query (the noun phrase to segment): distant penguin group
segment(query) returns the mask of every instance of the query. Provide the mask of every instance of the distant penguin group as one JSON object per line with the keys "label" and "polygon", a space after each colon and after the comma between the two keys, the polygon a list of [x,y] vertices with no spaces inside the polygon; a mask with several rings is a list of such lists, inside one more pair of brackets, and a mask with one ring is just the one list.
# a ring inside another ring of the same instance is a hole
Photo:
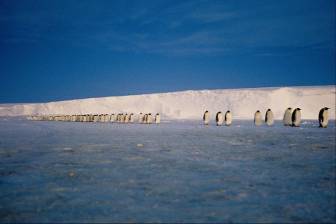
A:
{"label": "distant penguin group", "polygon": [[[220,111],[216,113],[215,121],[217,126],[222,126],[224,123],[226,126],[230,126],[232,123],[232,115],[230,110],[226,111],[225,115]],[[203,115],[203,121],[205,125],[209,125],[210,121],[210,114],[208,110],[206,110]]]}
{"label": "distant penguin group", "polygon": [[[94,122],[127,123],[135,123],[134,114],[132,113],[127,114],[129,113],[122,114],[124,113],[120,113],[118,114],[96,114],[74,115],[47,115],[35,116],[35,115],[27,117],[28,120],[43,121],[58,121],[79,122]],[[148,124],[152,124],[153,120],[151,113],[146,114],[144,115],[140,112],[138,119],[139,123]],[[159,113],[158,112],[155,116],[155,124],[159,124],[161,122],[161,118]]]}

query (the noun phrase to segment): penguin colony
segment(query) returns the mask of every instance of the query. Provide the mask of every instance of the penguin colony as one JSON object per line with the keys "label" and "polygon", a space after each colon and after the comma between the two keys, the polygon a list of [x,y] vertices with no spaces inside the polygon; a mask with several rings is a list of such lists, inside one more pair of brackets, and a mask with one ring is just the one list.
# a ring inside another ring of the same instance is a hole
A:
{"label": "penguin colony", "polygon": [[[162,121],[159,112],[154,116],[150,113],[145,114],[141,113],[138,115],[138,119],[133,118],[135,117],[133,113],[128,114],[120,113],[118,114],[99,114],[71,115],[52,115],[30,116],[26,119],[37,121],[56,121],[79,122],[102,122],[125,123],[131,123],[151,124],[153,123],[158,124]],[[284,111],[283,122],[284,126],[300,127],[301,121],[301,109],[297,108],[293,110],[290,106]],[[255,126],[259,126],[264,123],[268,126],[272,126],[274,123],[274,116],[272,111],[268,109],[263,120],[261,112],[257,110],[254,115],[254,122]],[[216,113],[216,125],[220,126],[224,125],[229,127],[232,123],[232,114],[230,110],[229,110],[224,114],[220,111]],[[319,127],[324,128],[328,126],[329,117],[328,110],[331,108],[325,107],[319,111],[318,117]],[[205,125],[209,125],[210,121],[210,112],[206,110],[203,115],[203,121]]]}
{"label": "penguin colony", "polygon": [[[300,127],[301,121],[301,109],[297,108],[293,110],[289,106],[284,113],[283,122],[284,126]],[[267,109],[264,120],[261,113],[258,109],[254,115],[254,122],[255,126],[259,126],[264,123],[268,126],[272,126],[274,123],[274,115],[271,109]],[[223,125],[223,122],[226,126],[230,126],[232,123],[232,115],[229,110],[224,114],[220,111],[216,113],[215,121],[217,126]],[[329,120],[328,107],[323,107],[320,111],[318,115],[319,127],[326,128]],[[203,115],[203,121],[205,125],[209,125],[210,121],[210,113],[207,109]]]}
{"label": "penguin colony", "polygon": [[[132,113],[129,114],[125,113],[120,113],[118,114],[96,114],[74,115],[50,115],[32,116],[28,117],[29,120],[40,121],[55,121],[76,122],[102,122],[125,123],[136,123],[136,120],[134,118],[134,114]],[[159,124],[161,120],[160,115],[158,112],[153,118],[151,113],[145,114],[140,113],[137,119],[138,123],[145,124],[153,124],[151,123]]]}

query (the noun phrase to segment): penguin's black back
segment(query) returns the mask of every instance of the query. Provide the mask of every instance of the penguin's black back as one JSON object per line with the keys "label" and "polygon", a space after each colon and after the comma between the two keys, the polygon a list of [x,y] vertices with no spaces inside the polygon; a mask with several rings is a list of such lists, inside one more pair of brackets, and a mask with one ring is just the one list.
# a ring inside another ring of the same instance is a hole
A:
{"label": "penguin's black back", "polygon": [[295,116],[297,111],[297,109],[295,109],[292,114],[292,122],[296,121],[295,120]]}
{"label": "penguin's black back", "polygon": [[325,110],[325,108],[322,108],[319,113],[319,121],[323,122],[323,113]]}

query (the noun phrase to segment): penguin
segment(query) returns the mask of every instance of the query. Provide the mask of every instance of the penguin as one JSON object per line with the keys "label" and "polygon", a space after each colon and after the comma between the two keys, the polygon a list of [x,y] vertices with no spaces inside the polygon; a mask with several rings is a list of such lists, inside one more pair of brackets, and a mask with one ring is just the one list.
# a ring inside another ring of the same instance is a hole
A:
{"label": "penguin", "polygon": [[129,115],[128,121],[129,119],[129,123],[133,123],[134,121],[133,115],[135,114],[131,113]]}
{"label": "penguin", "polygon": [[284,126],[291,126],[292,124],[292,119],[291,121],[292,113],[292,108],[290,107],[288,107],[285,111],[283,119],[283,122]]}
{"label": "penguin", "polygon": [[208,110],[206,110],[203,116],[203,120],[205,125],[208,125],[210,120],[210,115]]}
{"label": "penguin", "polygon": [[262,123],[262,116],[260,111],[258,109],[255,113],[254,118],[254,122],[256,126],[260,126]]}
{"label": "penguin", "polygon": [[124,123],[128,123],[129,121],[129,115],[126,113],[124,116],[123,121]]}
{"label": "penguin", "polygon": [[158,112],[155,116],[155,123],[158,124],[160,123],[160,115]]}
{"label": "penguin", "polygon": [[95,114],[93,118],[93,122],[98,122],[99,120],[98,114]]}
{"label": "penguin", "polygon": [[216,118],[216,124],[217,126],[221,126],[223,124],[224,118],[224,117],[221,111],[219,111],[218,113],[217,111]]}
{"label": "penguin", "polygon": [[328,110],[329,109],[331,108],[325,107],[321,109],[318,116],[319,126],[321,128],[327,128],[328,123],[329,119]]}
{"label": "penguin", "polygon": [[94,116],[95,115],[91,114],[89,115],[90,119],[89,121],[92,122],[94,121]]}
{"label": "penguin", "polygon": [[229,109],[225,114],[225,124],[226,126],[230,126],[232,123],[232,115]]}
{"label": "penguin", "polygon": [[292,127],[299,127],[301,122],[301,109],[299,108],[297,108],[293,111],[292,116]]}
{"label": "penguin", "polygon": [[110,120],[110,115],[109,114],[105,114],[105,122],[109,122]]}
{"label": "penguin", "polygon": [[147,123],[147,120],[148,114],[145,114],[143,117],[143,122],[141,123],[145,123],[143,124]]}
{"label": "penguin", "polygon": [[141,111],[138,118],[138,122],[140,123],[143,123],[143,115]]}
{"label": "penguin", "polygon": [[274,123],[274,116],[272,111],[270,110],[272,109],[268,109],[265,115],[265,122],[268,126],[272,126]]}
{"label": "penguin", "polygon": [[115,120],[115,116],[113,112],[110,116],[110,122],[114,122]]}
{"label": "penguin", "polygon": [[152,123],[152,115],[153,114],[149,113],[148,113],[146,122],[147,120],[147,122],[145,123],[150,124]]}

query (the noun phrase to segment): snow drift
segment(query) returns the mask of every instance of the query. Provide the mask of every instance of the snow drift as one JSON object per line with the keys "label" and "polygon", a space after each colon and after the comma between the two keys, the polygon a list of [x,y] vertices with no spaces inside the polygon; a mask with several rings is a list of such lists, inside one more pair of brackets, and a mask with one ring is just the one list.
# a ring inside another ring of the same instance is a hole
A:
{"label": "snow drift", "polygon": [[222,111],[231,110],[233,114],[234,119],[253,119],[254,111],[259,110],[264,114],[268,108],[272,109],[275,119],[282,119],[284,111],[288,107],[300,107],[302,110],[302,119],[317,119],[318,113],[321,108],[326,106],[330,108],[330,118],[335,120],[335,86],[314,86],[310,87],[279,87],[244,89],[201,90],[139,95],[108,97],[82,99],[44,103],[5,105],[0,105],[0,116],[14,116],[52,114],[90,114],[113,113],[154,113],[158,112],[166,119],[201,119],[204,111],[209,109],[212,119],[217,111]]}

